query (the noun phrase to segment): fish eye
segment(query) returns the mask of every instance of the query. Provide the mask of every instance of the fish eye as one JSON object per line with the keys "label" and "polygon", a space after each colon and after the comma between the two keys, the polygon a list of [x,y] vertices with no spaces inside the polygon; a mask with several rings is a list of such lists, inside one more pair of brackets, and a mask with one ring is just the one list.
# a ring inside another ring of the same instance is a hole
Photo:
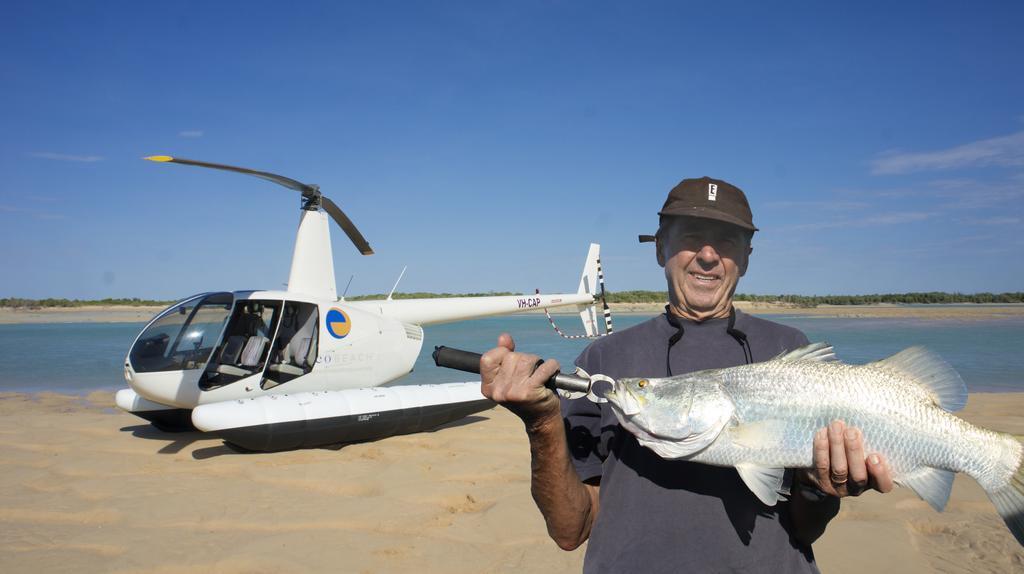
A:
{"label": "fish eye", "polygon": [[637,382],[637,386],[640,388],[644,388],[648,383],[648,380],[644,379],[642,379]]}

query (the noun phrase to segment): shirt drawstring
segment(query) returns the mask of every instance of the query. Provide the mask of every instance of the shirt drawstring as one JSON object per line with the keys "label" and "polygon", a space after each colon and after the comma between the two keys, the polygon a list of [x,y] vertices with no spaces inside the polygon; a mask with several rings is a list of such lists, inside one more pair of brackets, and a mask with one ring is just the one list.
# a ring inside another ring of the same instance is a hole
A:
{"label": "shirt drawstring", "polygon": [[[744,352],[745,364],[750,364],[753,362],[752,353],[746,334],[735,327],[736,314],[735,308],[731,308],[726,332],[736,340],[740,345]],[[683,323],[676,318],[671,312],[670,307],[666,304],[666,315],[668,322],[678,330],[668,340],[666,356],[666,371],[670,377],[672,376],[671,361],[671,349],[683,336],[685,331]]]}

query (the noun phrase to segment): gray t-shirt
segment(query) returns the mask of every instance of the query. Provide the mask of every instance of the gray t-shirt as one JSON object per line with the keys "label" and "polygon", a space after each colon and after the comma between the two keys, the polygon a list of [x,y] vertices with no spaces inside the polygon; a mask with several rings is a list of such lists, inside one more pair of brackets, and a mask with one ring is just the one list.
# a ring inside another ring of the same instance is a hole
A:
{"label": "gray t-shirt", "polygon": [[[600,505],[597,519],[590,534],[583,572],[817,572],[812,551],[791,538],[787,502],[768,508],[751,493],[733,469],[662,458],[642,446],[620,426],[610,408],[584,399],[561,401],[569,446],[577,472],[583,481],[600,480]],[[733,327],[743,335],[729,334],[729,319],[715,319],[700,323],[661,316],[596,341],[583,351],[575,363],[591,374],[602,374],[612,377],[661,377],[714,368],[722,368],[768,360],[783,352],[808,344],[805,335],[796,329],[736,312]],[[670,340],[679,333],[678,324],[684,331],[669,349]],[[746,336],[745,346],[737,337]]]}

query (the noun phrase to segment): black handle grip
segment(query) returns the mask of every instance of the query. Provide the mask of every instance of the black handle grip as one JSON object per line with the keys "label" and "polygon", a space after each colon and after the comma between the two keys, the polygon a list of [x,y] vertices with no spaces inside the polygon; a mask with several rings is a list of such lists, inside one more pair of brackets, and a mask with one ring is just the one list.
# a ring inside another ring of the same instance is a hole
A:
{"label": "black handle grip", "polygon": [[444,346],[436,346],[432,356],[436,366],[480,374],[480,367],[479,363],[482,355],[478,353],[456,349]]}
{"label": "black handle grip", "polygon": [[[479,374],[480,370],[479,363],[482,354],[441,346],[436,346],[432,356],[437,366],[449,368]],[[574,392],[581,392],[586,393],[590,391],[590,380],[573,375],[569,375],[556,372],[544,385],[552,390],[559,389]],[[536,367],[541,365],[543,361],[538,361]]]}

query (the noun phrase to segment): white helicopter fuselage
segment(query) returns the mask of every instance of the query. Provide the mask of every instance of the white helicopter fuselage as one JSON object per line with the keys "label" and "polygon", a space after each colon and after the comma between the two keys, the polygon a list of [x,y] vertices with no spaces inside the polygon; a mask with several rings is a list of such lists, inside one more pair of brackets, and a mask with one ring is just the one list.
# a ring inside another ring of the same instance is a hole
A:
{"label": "white helicopter fuselage", "polygon": [[158,404],[187,409],[213,402],[250,398],[267,394],[374,387],[392,382],[410,373],[423,345],[423,325],[557,306],[592,303],[590,294],[572,294],[431,299],[344,301],[320,301],[285,291],[241,291],[204,294],[188,298],[157,315],[138,337],[125,361],[125,379],[138,396]]}
{"label": "white helicopter fuselage", "polygon": [[[337,295],[329,226],[333,218],[365,256],[374,251],[339,207],[319,192],[319,188],[270,173],[167,156],[153,156],[147,159],[246,173],[269,180],[302,193],[304,199],[287,287],[284,291],[207,292],[184,299],[155,316],[136,338],[124,362],[124,377],[130,388],[116,393],[116,406],[170,430],[196,429],[219,432],[240,446],[258,450],[274,450],[415,432],[489,408],[492,404],[480,394],[478,384],[469,382],[373,391],[366,390],[390,383],[410,373],[423,347],[425,325],[564,306],[576,306],[588,337],[598,332],[595,295],[600,282],[599,246],[591,244],[577,292],[545,295],[475,297],[347,301]],[[606,331],[611,331],[606,306]]]}

